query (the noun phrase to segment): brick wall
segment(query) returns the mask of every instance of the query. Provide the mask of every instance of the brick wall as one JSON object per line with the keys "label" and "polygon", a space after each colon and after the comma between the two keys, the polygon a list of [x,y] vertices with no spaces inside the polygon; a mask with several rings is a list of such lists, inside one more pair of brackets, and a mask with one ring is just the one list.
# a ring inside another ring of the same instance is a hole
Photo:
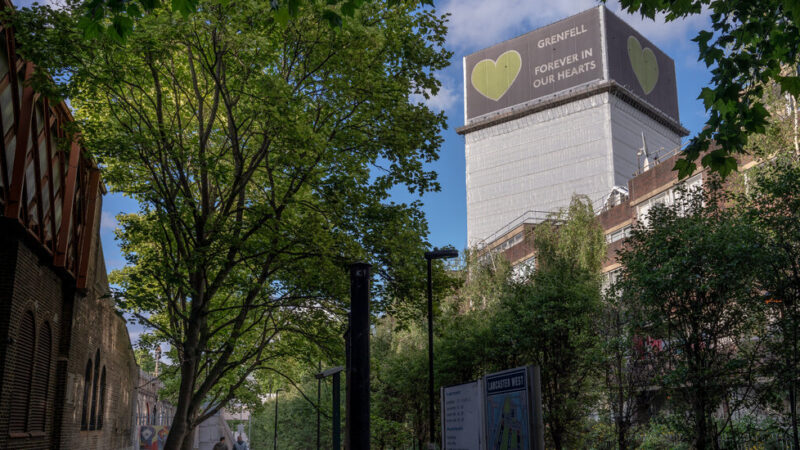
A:
{"label": "brick wall", "polygon": [[[0,230],[2,252],[0,270],[3,316],[7,321],[0,327],[3,331],[3,352],[6,357],[2,373],[2,391],[0,395],[0,448],[27,449],[51,448],[56,385],[56,365],[60,323],[63,319],[61,314],[62,282],[59,276],[26,244],[24,236],[12,221],[3,221]],[[50,347],[51,363],[49,367],[44,431],[16,432],[10,428],[10,415],[12,411],[12,396],[16,390],[30,388],[31,379],[20,380],[15,374],[18,364],[30,361],[34,356],[28,353],[21,355],[22,350],[17,344],[20,324],[24,315],[33,312],[36,335],[47,322],[52,331]]]}
{"label": "brick wall", "polygon": [[[65,405],[60,439],[62,449],[125,449],[133,447],[135,387],[138,380],[138,369],[124,319],[116,312],[110,292],[99,234],[96,234],[92,244],[88,288],[85,295],[75,295],[70,351],[67,364]],[[98,430],[81,430],[81,416],[83,409],[84,376],[87,363],[90,359],[94,365],[99,350],[99,372],[106,367],[106,402],[102,428]],[[95,229],[99,229],[101,202],[97,202]]]}
{"label": "brick wall", "polygon": [[[83,292],[75,291],[75,279],[51,265],[51,261],[35,241],[26,238],[25,231],[14,221],[0,220],[0,357],[2,362],[0,392],[0,448],[21,449],[132,449],[135,443],[134,425],[135,387],[138,380],[138,370],[124,319],[116,311],[109,290],[99,233],[95,231],[92,245],[88,288]],[[15,380],[15,368],[21,359],[12,341],[19,334],[19,324],[28,310],[34,314],[37,333],[46,321],[50,324],[52,335],[44,432],[11,433],[10,426],[11,403],[15,389],[30,387],[30,380]],[[89,357],[94,362],[99,351],[99,374],[105,366],[106,373],[103,424],[98,430],[81,430],[81,416],[83,405],[84,374]],[[99,230],[101,202],[97,202],[95,230]]]}

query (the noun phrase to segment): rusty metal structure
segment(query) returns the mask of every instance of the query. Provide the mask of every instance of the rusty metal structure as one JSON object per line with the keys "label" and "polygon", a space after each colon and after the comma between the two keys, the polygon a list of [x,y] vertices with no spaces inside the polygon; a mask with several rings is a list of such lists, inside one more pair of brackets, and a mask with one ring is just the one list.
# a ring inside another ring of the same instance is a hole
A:
{"label": "rusty metal structure", "polygon": [[[22,60],[17,54],[14,33],[10,27],[0,24],[0,127],[4,136],[0,141],[0,219],[18,223],[51,259],[53,266],[75,281],[79,291],[86,288],[90,249],[94,231],[96,203],[102,194],[100,171],[82,146],[78,135],[67,132],[67,124],[74,120],[66,104],[62,102],[54,103],[33,89],[29,82],[36,68],[32,62]],[[5,0],[0,6],[3,9],[14,8]]]}

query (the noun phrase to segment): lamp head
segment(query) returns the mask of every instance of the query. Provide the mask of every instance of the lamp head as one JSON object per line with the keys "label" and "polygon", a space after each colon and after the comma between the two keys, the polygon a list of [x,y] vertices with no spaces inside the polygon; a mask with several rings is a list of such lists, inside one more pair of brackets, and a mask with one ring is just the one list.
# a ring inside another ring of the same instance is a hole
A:
{"label": "lamp head", "polygon": [[445,248],[441,249],[435,248],[431,251],[425,252],[425,258],[430,260],[437,259],[446,259],[458,257],[458,251],[453,248]]}

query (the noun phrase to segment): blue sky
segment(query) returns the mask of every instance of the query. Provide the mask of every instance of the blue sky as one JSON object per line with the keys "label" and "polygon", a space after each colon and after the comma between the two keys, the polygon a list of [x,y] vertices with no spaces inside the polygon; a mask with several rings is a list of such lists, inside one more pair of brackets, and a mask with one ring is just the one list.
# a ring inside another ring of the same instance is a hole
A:
{"label": "blue sky", "polygon": [[[461,250],[466,244],[466,207],[464,139],[454,131],[463,124],[463,82],[461,58],[465,55],[548,24],[597,5],[595,0],[444,0],[435,2],[438,12],[450,14],[447,47],[454,52],[450,67],[438,74],[443,85],[438,95],[428,101],[429,107],[446,112],[448,119],[448,129],[443,131],[444,140],[438,161],[428,166],[438,173],[441,191],[425,194],[422,198],[430,229],[429,240],[433,246],[453,245]],[[607,6],[673,58],[676,69],[681,121],[693,136],[702,128],[706,117],[702,104],[696,97],[709,80],[710,74],[703,64],[697,61],[698,55],[696,44],[690,41],[698,31],[709,27],[708,13],[665,24],[663,20],[654,21],[621,13],[618,1],[612,0]],[[104,200],[101,233],[108,271],[124,266],[114,234],[116,223],[115,216],[122,212],[135,212],[138,208],[134,201],[119,194],[107,194]],[[393,199],[397,202],[409,202],[417,199],[402,188],[393,190]]]}

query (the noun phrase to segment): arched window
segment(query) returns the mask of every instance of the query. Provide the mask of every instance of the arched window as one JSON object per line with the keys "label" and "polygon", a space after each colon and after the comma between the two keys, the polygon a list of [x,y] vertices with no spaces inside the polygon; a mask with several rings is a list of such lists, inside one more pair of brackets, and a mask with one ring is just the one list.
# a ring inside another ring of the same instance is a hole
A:
{"label": "arched window", "polygon": [[96,428],[97,395],[98,391],[99,367],[99,361],[100,357],[98,349],[96,353],[94,367],[94,376],[92,385],[91,408],[91,413],[90,417],[89,430],[95,430]]}
{"label": "arched window", "polygon": [[47,412],[47,405],[49,385],[49,379],[51,363],[51,328],[49,324],[45,322],[39,332],[35,357],[34,360],[34,369],[31,381],[30,408],[29,431],[45,431]]}
{"label": "arched window", "polygon": [[84,382],[83,397],[82,413],[81,424],[81,430],[88,430],[89,414],[89,405],[91,388],[92,380],[92,361],[93,360],[89,359],[86,366]]}
{"label": "arched window", "polygon": [[35,319],[31,311],[27,311],[22,318],[14,344],[15,349],[14,360],[12,398],[11,402],[9,432],[24,432],[28,430],[28,416],[30,395],[31,377],[33,366],[33,358],[35,346]]}
{"label": "arched window", "polygon": [[99,399],[98,404],[97,425],[96,429],[102,429],[104,416],[104,411],[106,392],[106,369],[103,365],[100,381]]}

